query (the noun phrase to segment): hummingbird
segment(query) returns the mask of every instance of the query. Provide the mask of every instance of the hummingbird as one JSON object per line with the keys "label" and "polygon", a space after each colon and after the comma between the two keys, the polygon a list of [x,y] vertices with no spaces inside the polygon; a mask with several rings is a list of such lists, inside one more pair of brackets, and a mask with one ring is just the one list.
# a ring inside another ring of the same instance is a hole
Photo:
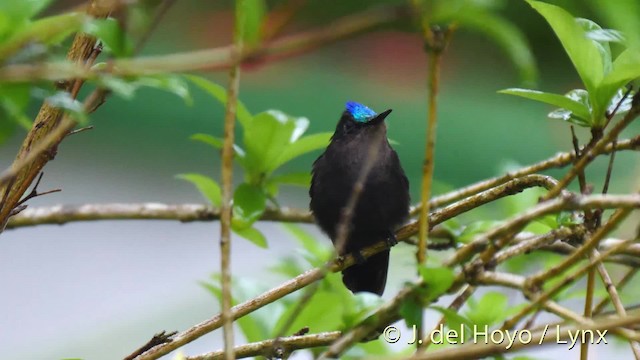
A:
{"label": "hummingbird", "polygon": [[[365,260],[359,251],[384,239],[391,245],[396,244],[395,231],[408,218],[410,201],[409,190],[409,183],[396,152],[390,145],[387,138],[385,119],[393,110],[389,109],[379,114],[362,104],[349,101],[339,120],[329,145],[313,164],[310,194],[310,208],[318,225],[331,239],[339,255],[354,254],[358,263],[342,271],[342,280],[346,287],[354,293],[361,292],[369,292],[382,295],[386,284],[390,252],[389,248]],[[360,177],[368,157],[375,152],[375,158],[363,184],[363,188],[347,225],[347,235],[342,244],[337,244],[338,228],[355,185]]]}

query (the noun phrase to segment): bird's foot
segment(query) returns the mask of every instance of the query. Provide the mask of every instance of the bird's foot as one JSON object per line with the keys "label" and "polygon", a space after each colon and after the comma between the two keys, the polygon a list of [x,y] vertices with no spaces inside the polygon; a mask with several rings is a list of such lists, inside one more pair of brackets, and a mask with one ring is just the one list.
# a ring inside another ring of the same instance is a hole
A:
{"label": "bird's foot", "polygon": [[388,231],[385,238],[386,244],[389,246],[387,247],[392,247],[399,243],[396,237],[394,232],[390,231]]}

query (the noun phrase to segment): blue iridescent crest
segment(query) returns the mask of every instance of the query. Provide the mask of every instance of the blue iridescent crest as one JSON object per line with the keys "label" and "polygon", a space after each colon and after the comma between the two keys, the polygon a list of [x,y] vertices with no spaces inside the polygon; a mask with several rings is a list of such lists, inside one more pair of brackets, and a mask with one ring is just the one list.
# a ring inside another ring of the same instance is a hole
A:
{"label": "blue iridescent crest", "polygon": [[356,122],[366,123],[373,118],[378,115],[376,112],[364,105],[353,101],[346,102],[346,109],[353,117]]}

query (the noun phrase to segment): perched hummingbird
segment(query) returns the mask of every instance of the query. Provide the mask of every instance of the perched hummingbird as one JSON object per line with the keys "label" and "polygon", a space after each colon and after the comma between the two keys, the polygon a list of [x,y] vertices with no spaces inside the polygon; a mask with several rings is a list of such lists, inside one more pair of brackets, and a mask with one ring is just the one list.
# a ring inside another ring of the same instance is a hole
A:
{"label": "perched hummingbird", "polygon": [[390,254],[388,249],[365,260],[360,253],[361,249],[385,239],[391,244],[397,243],[394,232],[408,217],[410,200],[408,180],[402,168],[397,154],[391,147],[386,136],[386,127],[384,120],[392,110],[390,109],[378,114],[364,105],[348,101],[326,151],[313,163],[312,178],[310,190],[310,207],[319,226],[329,236],[336,247],[338,227],[343,215],[343,210],[348,202],[368,156],[373,150],[378,152],[364,183],[364,187],[353,211],[348,230],[348,234],[341,249],[337,249],[340,255],[352,253],[360,262],[343,271],[343,284],[354,293],[365,291],[381,295],[385,288]]}

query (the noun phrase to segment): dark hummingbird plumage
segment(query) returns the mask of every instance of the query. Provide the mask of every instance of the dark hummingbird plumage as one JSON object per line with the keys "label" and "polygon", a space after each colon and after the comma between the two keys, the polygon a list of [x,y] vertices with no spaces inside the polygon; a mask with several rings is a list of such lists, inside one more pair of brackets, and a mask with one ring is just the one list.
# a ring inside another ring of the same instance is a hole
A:
{"label": "dark hummingbird plumage", "polygon": [[[391,110],[378,114],[365,106],[354,102],[348,102],[329,145],[325,151],[313,164],[310,194],[311,199],[310,207],[318,224],[336,246],[338,228],[343,212],[361,172],[372,145],[377,148],[377,156],[369,173],[351,219],[347,238],[342,249],[337,249],[341,255],[352,253],[358,256],[361,249],[382,240],[395,241],[394,231],[408,218],[409,206],[409,184],[401,165],[397,154],[391,147],[387,140],[384,120]],[[385,289],[389,259],[389,250],[385,250],[343,271],[343,281],[346,287],[353,292],[367,291],[381,295]]]}

